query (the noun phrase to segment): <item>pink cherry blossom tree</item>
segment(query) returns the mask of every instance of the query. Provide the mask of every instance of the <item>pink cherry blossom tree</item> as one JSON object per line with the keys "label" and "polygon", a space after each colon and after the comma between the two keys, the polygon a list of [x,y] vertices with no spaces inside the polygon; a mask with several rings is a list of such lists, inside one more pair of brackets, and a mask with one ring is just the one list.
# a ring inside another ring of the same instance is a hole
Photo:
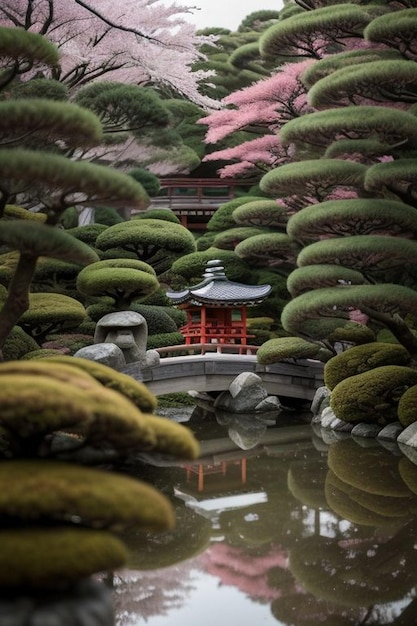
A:
{"label": "pink cherry blossom tree", "polygon": [[156,85],[182,95],[206,109],[217,107],[219,103],[199,93],[199,83],[210,76],[212,72],[205,70],[192,71],[192,64],[205,57],[198,50],[204,44],[214,44],[215,37],[197,35],[195,27],[184,19],[185,14],[192,12],[192,8],[174,3],[166,4],[160,0],[126,0],[122,4],[110,0],[3,0],[0,7],[0,25],[14,26],[43,34],[58,46],[61,56],[59,65],[54,68],[53,75],[72,89],[98,79],[114,80],[140,85]]}
{"label": "pink cherry blossom tree", "polygon": [[292,160],[290,151],[282,146],[278,136],[279,129],[288,121],[314,110],[307,104],[306,89],[302,81],[302,74],[314,62],[309,58],[298,63],[288,63],[282,66],[277,73],[250,86],[235,92],[224,98],[221,103],[225,108],[210,113],[198,122],[208,126],[205,141],[209,144],[218,142],[238,131],[253,132],[256,136],[254,140],[244,142],[237,146],[212,152],[205,157],[204,161],[233,161],[219,170],[220,176],[239,176],[265,173],[272,168]]}

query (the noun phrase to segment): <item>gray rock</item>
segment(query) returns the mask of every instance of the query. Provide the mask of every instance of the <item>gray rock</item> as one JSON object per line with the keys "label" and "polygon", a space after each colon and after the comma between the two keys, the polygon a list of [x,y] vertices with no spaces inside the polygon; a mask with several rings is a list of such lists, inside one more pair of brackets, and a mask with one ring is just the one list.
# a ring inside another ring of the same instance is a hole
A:
{"label": "gray rock", "polygon": [[397,438],[397,443],[402,444],[408,446],[417,447],[417,422],[414,422],[408,426],[409,427],[404,428]]}
{"label": "gray rock", "polygon": [[261,378],[255,374],[250,372],[244,372],[235,378],[229,386],[228,390],[221,393],[216,399],[214,403],[214,408],[235,413],[246,413],[253,410],[264,400],[268,397],[268,393],[264,387]]}
{"label": "gray rock", "polygon": [[371,438],[376,438],[379,432],[383,429],[381,426],[376,424],[358,423],[352,428],[351,432],[352,436],[358,437]]}
{"label": "gray rock", "polygon": [[309,410],[313,413],[313,417],[320,416],[325,408],[329,406],[331,393],[329,389],[325,386],[320,386],[316,391]]}
{"label": "gray rock", "polygon": [[387,425],[381,429],[377,436],[377,438],[381,440],[392,441],[396,441],[400,434],[404,429],[400,422],[394,422]]}
{"label": "gray rock", "polygon": [[277,396],[268,396],[258,404],[255,408],[255,412],[273,412],[271,411],[282,412],[282,406]]}
{"label": "gray rock", "polygon": [[99,343],[79,349],[73,356],[83,358],[90,360],[99,362],[112,368],[118,370],[122,370],[126,363],[122,350],[116,345],[112,343]]}
{"label": "gray rock", "polygon": [[398,444],[400,450],[402,454],[406,457],[413,463],[417,466],[417,448],[415,444],[414,445],[410,445],[402,443]]}
{"label": "gray rock", "polygon": [[332,424],[336,422],[338,418],[336,416],[333,411],[330,407],[326,407],[323,411],[321,415],[321,427],[324,428],[332,428]]}

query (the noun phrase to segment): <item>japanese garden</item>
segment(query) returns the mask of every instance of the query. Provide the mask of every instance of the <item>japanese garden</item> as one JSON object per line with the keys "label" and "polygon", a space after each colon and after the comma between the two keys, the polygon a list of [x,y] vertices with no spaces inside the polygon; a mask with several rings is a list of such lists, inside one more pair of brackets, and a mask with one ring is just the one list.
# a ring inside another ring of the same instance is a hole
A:
{"label": "japanese garden", "polygon": [[239,622],[305,626],[413,625],[417,618],[417,57],[417,5],[415,0],[354,1],[286,0],[274,10],[263,10],[260,2],[233,31],[210,23],[200,31],[186,18],[196,7],[156,0],[3,0],[0,7],[0,564],[0,626],[167,626]]}

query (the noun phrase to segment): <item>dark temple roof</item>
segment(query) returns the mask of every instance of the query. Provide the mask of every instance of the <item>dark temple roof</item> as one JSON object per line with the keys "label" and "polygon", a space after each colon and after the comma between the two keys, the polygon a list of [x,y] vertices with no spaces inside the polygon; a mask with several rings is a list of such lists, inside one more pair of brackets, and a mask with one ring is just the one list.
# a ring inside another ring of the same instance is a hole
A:
{"label": "dark temple roof", "polygon": [[189,302],[196,305],[209,304],[220,306],[223,305],[254,305],[263,301],[268,295],[272,288],[270,284],[258,285],[250,285],[234,282],[227,279],[220,260],[207,261],[206,269],[203,277],[203,281],[196,285],[180,291],[167,291],[166,294],[173,304],[177,305],[182,303]]}

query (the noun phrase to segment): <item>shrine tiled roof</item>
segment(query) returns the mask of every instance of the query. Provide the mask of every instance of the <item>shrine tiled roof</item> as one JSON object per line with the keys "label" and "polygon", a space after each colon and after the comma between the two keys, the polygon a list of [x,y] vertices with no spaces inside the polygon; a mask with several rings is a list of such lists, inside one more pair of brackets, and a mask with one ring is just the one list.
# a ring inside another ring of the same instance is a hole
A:
{"label": "shrine tiled roof", "polygon": [[269,294],[272,288],[270,284],[256,285],[249,285],[228,280],[226,276],[220,260],[208,261],[203,277],[203,281],[194,286],[185,289],[180,291],[167,291],[166,294],[173,304],[179,304],[187,302],[197,305],[207,304],[218,305],[237,305],[241,304],[252,305],[262,302]]}

